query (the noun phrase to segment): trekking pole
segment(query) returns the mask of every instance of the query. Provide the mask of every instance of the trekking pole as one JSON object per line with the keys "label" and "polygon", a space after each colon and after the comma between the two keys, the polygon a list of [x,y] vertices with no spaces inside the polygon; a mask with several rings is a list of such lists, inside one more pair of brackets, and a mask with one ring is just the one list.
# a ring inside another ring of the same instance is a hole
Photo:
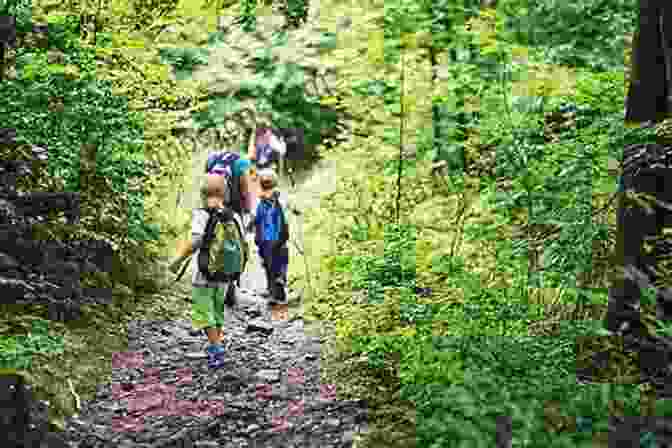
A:
{"label": "trekking pole", "polygon": [[190,263],[192,256],[190,255],[185,261],[176,279],[175,278],[175,283],[179,281],[181,279]]}
{"label": "trekking pole", "polygon": [[[301,217],[299,217],[295,214],[298,226],[301,230],[297,233],[300,233],[301,237],[301,248],[293,237],[291,240],[297,250],[304,260],[304,265],[306,274],[306,278],[311,298],[313,298],[313,292],[310,272],[308,260],[305,251],[305,240],[303,237],[303,213]],[[296,192],[296,185],[292,180],[292,186],[295,194]],[[298,221],[302,221],[299,224]]]}

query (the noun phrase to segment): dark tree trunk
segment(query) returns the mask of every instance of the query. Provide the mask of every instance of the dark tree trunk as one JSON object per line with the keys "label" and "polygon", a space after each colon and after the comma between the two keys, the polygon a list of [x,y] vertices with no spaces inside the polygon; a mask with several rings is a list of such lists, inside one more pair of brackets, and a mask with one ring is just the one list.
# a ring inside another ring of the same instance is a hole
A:
{"label": "dark tree trunk", "polygon": [[[618,193],[616,244],[613,261],[614,271],[609,292],[609,302],[605,322],[606,329],[634,337],[629,340],[637,342],[631,346],[635,349],[650,340],[654,359],[662,360],[668,369],[661,369],[640,358],[642,379],[657,386],[668,383],[672,357],[671,338],[658,334],[652,334],[643,323],[640,313],[640,303],[644,289],[652,289],[655,294],[657,320],[672,321],[672,291],[669,287],[669,274],[663,271],[658,262],[670,253],[671,241],[663,235],[663,228],[672,224],[672,213],[668,210],[672,197],[669,181],[672,175],[672,146],[656,143],[639,143],[624,147],[621,178],[622,189]],[[670,48],[672,41],[672,6],[665,0],[639,0],[639,20],[633,45],[631,78],[626,104],[626,123],[661,122],[671,111],[670,90],[672,86],[672,63]],[[638,194],[645,193],[657,200],[648,210],[630,197],[630,191]],[[646,249],[646,240],[654,249]]]}
{"label": "dark tree trunk", "polygon": [[670,101],[670,86],[672,82],[672,63],[670,49],[672,42],[672,8],[665,0],[639,0],[639,20],[633,44],[631,76],[626,102],[626,122],[662,121],[672,110],[672,105]]}

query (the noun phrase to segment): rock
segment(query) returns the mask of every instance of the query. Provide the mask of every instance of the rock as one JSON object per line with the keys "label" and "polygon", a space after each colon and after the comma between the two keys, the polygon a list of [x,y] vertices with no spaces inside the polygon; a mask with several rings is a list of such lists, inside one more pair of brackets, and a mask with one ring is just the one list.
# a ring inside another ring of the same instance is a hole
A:
{"label": "rock", "polygon": [[261,381],[268,383],[274,383],[280,381],[280,375],[278,370],[261,370],[256,373],[256,377]]}
{"label": "rock", "polygon": [[17,218],[17,210],[15,206],[10,202],[6,200],[0,199],[0,225],[5,224],[12,224],[16,222]]}
{"label": "rock", "polygon": [[88,298],[93,299],[93,303],[104,304],[112,304],[112,292],[110,288],[82,288],[81,295]]}
{"label": "rock", "polygon": [[12,279],[0,276],[0,290],[2,290],[2,297],[0,303],[9,304],[14,303],[26,297],[36,297],[36,288],[35,288],[23,280]]}
{"label": "rock", "polygon": [[48,159],[48,149],[46,148],[35,145],[31,145],[31,150],[34,156],[38,159],[43,161],[47,161]]}
{"label": "rock", "polygon": [[10,256],[4,253],[0,252],[0,271],[13,270],[19,267],[20,265],[17,260]]}
{"label": "rock", "polygon": [[53,321],[66,322],[77,320],[81,317],[81,308],[79,304],[69,299],[61,302],[52,302],[48,304],[48,319]]}
{"label": "rock", "polygon": [[[113,367],[111,384],[101,385],[91,401],[83,403],[78,417],[65,419],[66,441],[74,446],[104,447],[109,446],[198,446],[245,447],[254,439],[263,447],[283,446],[290,447],[317,446],[327,448],[341,447],[345,431],[355,431],[361,404],[340,404],[334,407],[334,400],[318,405],[321,395],[319,359],[304,360],[307,339],[299,322],[267,335],[256,331],[246,331],[251,323],[243,317],[227,321],[225,330],[226,368],[214,371],[208,369],[204,350],[195,350],[182,342],[182,338],[199,341],[202,348],[208,339],[203,335],[197,337],[189,336],[191,321],[133,321],[128,326],[129,354],[114,359],[127,359],[126,363],[116,362]],[[254,318],[258,325],[270,322],[270,312],[264,307],[262,316]],[[289,416],[283,433],[280,420],[287,412]],[[162,409],[171,409],[169,417],[162,417]],[[263,304],[263,298],[255,296],[250,299]],[[128,407],[132,405],[136,411],[129,413]],[[172,404],[157,406],[159,402]]]}
{"label": "rock", "polygon": [[256,332],[254,331],[260,332],[266,335],[270,335],[273,331],[273,326],[266,322],[260,320],[250,321],[247,327],[247,332]]}
{"label": "rock", "polygon": [[64,448],[68,447],[63,437],[60,434],[49,432],[49,424],[48,403],[34,399],[32,389],[24,376],[14,373],[0,375],[0,416],[0,445],[9,448],[21,448],[31,446],[43,446],[51,448]]}

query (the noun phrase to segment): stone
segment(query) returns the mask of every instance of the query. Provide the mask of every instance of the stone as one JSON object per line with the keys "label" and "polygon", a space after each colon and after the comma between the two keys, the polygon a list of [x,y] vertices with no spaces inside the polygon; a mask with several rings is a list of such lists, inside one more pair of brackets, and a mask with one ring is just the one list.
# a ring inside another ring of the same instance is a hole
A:
{"label": "stone", "polygon": [[4,253],[0,252],[0,271],[12,270],[18,268],[20,265],[17,260],[10,256]]}
{"label": "stone", "polygon": [[[187,320],[173,321],[135,321],[130,323],[128,332],[129,350],[124,356],[118,355],[112,369],[112,383],[101,385],[91,401],[83,402],[79,416],[66,419],[64,437],[67,442],[79,447],[132,446],[166,447],[171,446],[254,446],[254,439],[262,446],[318,446],[328,448],[341,447],[345,432],[354,432],[362,404],[355,403],[336,406],[333,400],[320,406],[320,359],[306,360],[304,348],[317,342],[304,335],[302,322],[293,323],[268,335],[255,331],[247,331],[253,319],[257,325],[267,325],[271,318],[269,310],[263,307],[263,315],[251,318],[244,313],[238,318],[226,322],[226,367],[215,371],[208,370],[204,350],[194,351],[181,339],[197,340],[203,348],[207,340],[205,335],[190,336],[191,322]],[[253,296],[249,299],[263,304],[264,298]],[[162,416],[163,408],[171,410],[170,415]],[[135,413],[129,414],[128,406],[134,406]],[[158,402],[167,403],[165,407],[158,406]],[[283,415],[290,415],[284,424]],[[292,381],[280,380],[291,377]],[[264,387],[270,388],[265,394]]]}
{"label": "stone", "polygon": [[270,335],[274,330],[273,326],[268,323],[261,320],[255,320],[248,323],[247,330],[249,332],[260,332],[266,335]]}
{"label": "stone", "polygon": [[48,403],[37,399],[33,395],[32,388],[24,376],[16,373],[0,374],[0,445],[9,448],[21,448],[29,446],[43,446],[57,448],[64,448],[68,446],[61,434],[49,432],[49,422]]}
{"label": "stone", "polygon": [[256,378],[266,383],[272,383],[280,381],[280,375],[278,370],[261,370],[256,373]]}
{"label": "stone", "polygon": [[0,199],[0,224],[12,224],[16,222],[17,218],[17,208],[10,202],[4,199]]}

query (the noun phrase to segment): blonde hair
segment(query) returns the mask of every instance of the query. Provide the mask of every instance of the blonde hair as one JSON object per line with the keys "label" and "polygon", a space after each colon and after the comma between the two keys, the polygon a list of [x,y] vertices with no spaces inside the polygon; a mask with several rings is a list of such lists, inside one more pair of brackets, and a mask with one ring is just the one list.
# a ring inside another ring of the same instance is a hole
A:
{"label": "blonde hair", "polygon": [[277,174],[273,170],[269,169],[265,169],[258,172],[259,182],[262,190],[268,191],[274,189],[277,185]]}

